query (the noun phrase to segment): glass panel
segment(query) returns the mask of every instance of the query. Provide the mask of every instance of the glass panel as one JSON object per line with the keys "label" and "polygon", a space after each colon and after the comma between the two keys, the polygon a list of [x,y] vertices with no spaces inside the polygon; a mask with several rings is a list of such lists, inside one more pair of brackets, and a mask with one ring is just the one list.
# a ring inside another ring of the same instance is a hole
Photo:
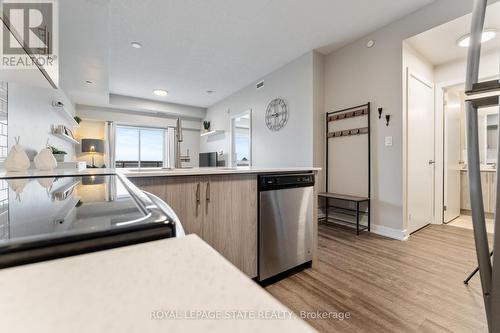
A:
{"label": "glass panel", "polygon": [[127,127],[117,127],[116,132],[116,168],[135,168],[139,167],[139,129],[135,128]]}
{"label": "glass panel", "polygon": [[[235,141],[236,149],[236,157],[238,164],[238,165],[243,164],[244,164],[248,165],[250,157],[249,156],[250,148],[249,144],[250,144],[249,136],[248,133],[238,133],[237,132]],[[248,130],[245,131],[248,132]]]}
{"label": "glass panel", "polygon": [[145,216],[120,180],[115,176],[84,176],[78,177],[43,178],[0,180],[0,247],[5,244],[41,239],[52,239],[75,234],[82,234],[113,229],[134,221],[138,224],[142,223]]}
{"label": "glass panel", "polygon": [[232,119],[233,153],[232,151],[233,161],[233,166],[251,166],[251,111],[248,111],[243,115]]}
{"label": "glass panel", "polygon": [[140,138],[141,146],[140,155],[141,167],[162,167],[164,158],[163,157],[164,151],[163,147],[164,137],[164,130],[156,129],[140,129]]}

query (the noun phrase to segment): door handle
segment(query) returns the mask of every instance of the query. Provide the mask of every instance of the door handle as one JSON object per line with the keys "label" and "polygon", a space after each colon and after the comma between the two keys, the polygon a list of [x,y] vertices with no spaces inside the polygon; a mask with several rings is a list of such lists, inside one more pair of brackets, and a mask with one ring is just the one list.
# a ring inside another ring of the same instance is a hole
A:
{"label": "door handle", "polygon": [[196,201],[198,205],[200,202],[200,183],[197,184],[196,193]]}
{"label": "door handle", "polygon": [[199,212],[200,198],[200,183],[198,183],[196,189],[196,195],[195,193],[196,199],[195,216],[197,217]]}
{"label": "door handle", "polygon": [[206,201],[209,202],[210,202],[210,182],[207,182],[206,193]]}
{"label": "door handle", "polygon": [[435,161],[434,160],[430,160],[429,159],[428,164],[431,165],[435,164]]}

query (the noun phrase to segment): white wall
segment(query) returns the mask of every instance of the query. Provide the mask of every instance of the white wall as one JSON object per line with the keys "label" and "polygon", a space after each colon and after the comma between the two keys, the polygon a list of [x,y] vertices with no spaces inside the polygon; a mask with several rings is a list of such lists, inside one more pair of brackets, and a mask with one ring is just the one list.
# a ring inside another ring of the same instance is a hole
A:
{"label": "white wall", "polygon": [[[472,2],[468,0],[440,0],[368,35],[326,56],[325,71],[325,110],[339,109],[372,101],[374,111],[379,107],[384,107],[384,114],[391,114],[391,125],[386,127],[384,121],[372,116],[372,219],[375,231],[396,238],[404,238],[403,195],[403,93],[402,56],[403,40],[443,23],[450,21],[471,11]],[[393,136],[393,147],[385,147],[383,139],[387,136]],[[377,43],[373,48],[366,48],[366,42],[372,39]]]}
{"label": "white wall", "polygon": [[314,52],[313,57],[313,92],[314,96],[313,103],[313,122],[314,134],[313,151],[314,149],[313,163],[314,167],[318,167],[323,168],[318,174],[316,181],[318,188],[321,192],[326,190],[325,181],[325,172],[324,167],[325,155],[325,140],[326,135],[325,124],[325,116],[326,111],[324,106],[325,100],[325,92],[324,88],[325,80],[325,56],[317,52]]}
{"label": "white wall", "polygon": [[[462,59],[456,61],[438,66],[435,67],[435,80],[436,84],[447,85],[454,85],[465,82],[466,70],[466,59]],[[479,77],[484,80],[493,77],[498,77],[500,69],[499,66],[499,52],[492,52],[487,54],[481,55],[479,73]]]}
{"label": "white wall", "polygon": [[[137,112],[125,110],[99,107],[82,105],[76,105],[76,114],[83,119],[107,121],[114,121],[121,124],[132,125],[138,125],[156,127],[172,127],[176,125],[176,118],[164,116],[161,114],[142,112],[137,111]],[[201,130],[201,120],[182,119],[183,128],[186,128],[196,130]]]}
{"label": "white wall", "polygon": [[[406,74],[405,70],[410,69],[414,73],[415,73],[421,78],[428,82],[433,83],[434,81],[434,65],[421,54],[413,48],[407,43],[403,41],[403,76],[407,75]],[[403,87],[405,87],[405,77],[403,77]],[[405,99],[405,95],[403,95],[403,100]],[[406,89],[403,90],[406,91]]]}
{"label": "white wall", "polygon": [[110,94],[109,99],[110,104],[118,109],[137,110],[139,111],[144,110],[162,112],[162,113],[171,117],[175,117],[180,116],[184,118],[190,117],[191,118],[201,119],[205,117],[206,113],[206,109],[204,108],[179,104],[144,99],[120,95]]}
{"label": "white wall", "polygon": [[60,114],[58,109],[52,107],[52,101],[59,101],[63,102],[68,112],[74,114],[74,108],[61,89],[43,88],[20,83],[10,82],[8,95],[9,101],[8,109],[9,115],[9,149],[15,144],[15,137],[21,136],[21,143],[25,148],[31,160],[41,149],[46,147],[47,138],[50,144],[67,152],[66,161],[74,161],[75,155],[75,145],[52,135],[51,130],[51,125],[71,125]]}
{"label": "white wall", "polygon": [[[408,139],[406,129],[408,125],[407,121],[408,117],[407,98],[408,93],[407,88],[408,73],[431,85],[434,85],[434,65],[422,55],[407,43],[403,41],[403,66],[402,70],[403,82],[403,169],[403,176],[407,175],[403,180],[403,201],[407,206],[408,200],[404,192],[405,190],[404,184],[407,183],[410,177],[414,177],[419,175],[405,173],[405,170],[408,170],[408,158],[405,159],[404,150],[408,145]],[[436,220],[427,222],[434,223],[439,219],[437,213],[442,214],[442,205],[443,191],[442,186],[443,172],[438,171],[443,169],[442,159],[436,159],[435,155],[436,162],[434,165],[435,169],[434,180],[434,188],[432,192],[434,192],[435,199],[440,200],[441,206],[434,204],[434,211],[433,215]],[[436,130],[441,128],[440,132],[435,131],[435,140],[434,147],[430,147],[437,155],[437,150],[443,151],[443,144],[436,144],[439,139],[439,135],[443,135],[442,129],[443,125],[442,119],[439,119],[435,113],[435,126]],[[409,213],[407,209],[403,209],[404,220],[403,225],[404,234],[408,236],[408,225]],[[428,189],[422,187],[416,190],[423,191],[430,193]],[[412,140],[419,140],[419,138],[409,138]],[[409,155],[414,153],[408,150]],[[440,188],[437,184],[441,184]]]}
{"label": "white wall", "polygon": [[[118,124],[125,125],[143,126],[163,128],[174,127],[176,124],[176,119],[171,117],[160,117],[150,113],[127,111],[88,106],[76,105],[76,111],[77,115],[85,120],[82,127],[78,132],[79,139],[88,135],[98,135],[99,131],[95,131],[101,127],[95,124],[101,124],[104,132],[104,121],[113,121]],[[191,120],[187,119],[182,121],[183,127],[183,137],[184,141],[181,144],[181,151],[184,156],[189,148],[191,163],[185,163],[182,165],[191,165],[195,167],[199,166],[200,138],[201,121],[197,120]],[[88,160],[88,156],[80,155],[78,160]],[[104,134],[100,138],[104,139]]]}
{"label": "white wall", "polygon": [[[435,93],[435,108],[436,144],[435,155],[436,163],[436,170],[441,170],[445,167],[443,158],[444,154],[444,121],[443,113],[444,89],[451,86],[455,86],[459,84],[463,85],[465,80],[466,70],[466,59],[460,59],[452,62],[437,66],[434,69]],[[499,56],[498,52],[489,53],[481,55],[480,67],[479,74],[480,80],[486,80],[494,77],[498,77],[499,71]],[[435,185],[435,218],[434,223],[442,223],[443,219],[442,201],[444,180],[442,172],[436,172]],[[463,133],[465,133],[465,128],[462,123]],[[463,150],[463,156],[465,156],[465,150]],[[465,136],[460,139],[463,141]]]}
{"label": "white wall", "polygon": [[[201,152],[223,151],[227,161],[230,145],[230,116],[252,109],[252,165],[259,167],[309,167],[313,165],[313,97],[313,52],[310,52],[283,67],[263,77],[265,84],[263,88],[256,90],[255,82],[207,109],[206,119],[211,121],[211,129],[225,130],[225,134],[209,137],[203,137],[201,141]],[[278,97],[283,98],[287,101],[289,108],[289,119],[287,125],[281,130],[277,132],[270,131],[265,124],[265,113],[269,102]]]}

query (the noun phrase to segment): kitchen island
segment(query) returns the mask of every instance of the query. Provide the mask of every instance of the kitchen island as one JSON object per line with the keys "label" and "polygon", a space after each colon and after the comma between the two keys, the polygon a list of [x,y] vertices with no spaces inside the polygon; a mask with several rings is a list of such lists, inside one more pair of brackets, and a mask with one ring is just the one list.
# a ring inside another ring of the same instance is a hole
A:
{"label": "kitchen island", "polygon": [[[194,169],[168,170],[153,169],[145,170],[121,170],[133,184],[142,190],[155,195],[167,203],[176,213],[182,224],[186,234],[196,234],[252,279],[258,276],[258,176],[265,174],[279,175],[286,173],[301,175],[315,173],[318,169],[304,168],[281,168],[277,169],[253,168],[196,168]],[[310,220],[313,225],[313,239],[317,234],[316,216],[317,208],[317,194],[314,194]],[[312,249],[313,262],[315,261],[316,245]]]}
{"label": "kitchen island", "polygon": [[184,226],[188,228],[198,227],[198,231],[188,230],[189,236],[151,242],[0,270],[0,292],[3,300],[0,304],[0,322],[10,331],[47,331],[58,332],[99,331],[103,329],[110,332],[137,331],[208,331],[221,332],[271,331],[312,332],[312,329],[251,280],[257,274],[257,177],[261,174],[318,172],[316,168],[292,168],[268,169],[246,168],[204,168],[173,170],[149,169],[136,170],[122,169],[55,170],[50,172],[1,173],[0,178],[87,176],[103,174],[122,174],[140,188],[158,196],[174,209]]}
{"label": "kitchen island", "polygon": [[294,316],[291,311],[226,261],[223,257],[195,235],[151,242],[55,260],[0,270],[0,321],[5,332],[199,332],[316,332],[308,324]]}
{"label": "kitchen island", "polygon": [[131,178],[144,177],[165,177],[186,176],[209,175],[247,174],[283,173],[296,172],[304,172],[311,171],[317,173],[322,168],[307,167],[279,168],[236,167],[234,168],[229,167],[208,167],[204,168],[188,168],[174,169],[152,168],[122,168],[118,169],[112,168],[92,168],[80,170],[76,169],[55,169],[51,171],[41,171],[34,169],[30,169],[26,171],[18,172],[9,172],[0,168],[0,179],[35,177],[81,176],[90,175],[115,174],[121,174]]}

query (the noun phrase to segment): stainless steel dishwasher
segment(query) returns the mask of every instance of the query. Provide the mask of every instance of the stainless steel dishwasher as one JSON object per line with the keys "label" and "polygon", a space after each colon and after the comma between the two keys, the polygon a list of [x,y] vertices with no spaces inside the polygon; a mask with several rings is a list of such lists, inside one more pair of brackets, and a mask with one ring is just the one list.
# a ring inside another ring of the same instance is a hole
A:
{"label": "stainless steel dishwasher", "polygon": [[259,176],[259,276],[258,281],[264,281],[303,265],[310,264],[312,258],[313,236],[313,197],[314,173],[301,173],[299,174],[268,174]]}

